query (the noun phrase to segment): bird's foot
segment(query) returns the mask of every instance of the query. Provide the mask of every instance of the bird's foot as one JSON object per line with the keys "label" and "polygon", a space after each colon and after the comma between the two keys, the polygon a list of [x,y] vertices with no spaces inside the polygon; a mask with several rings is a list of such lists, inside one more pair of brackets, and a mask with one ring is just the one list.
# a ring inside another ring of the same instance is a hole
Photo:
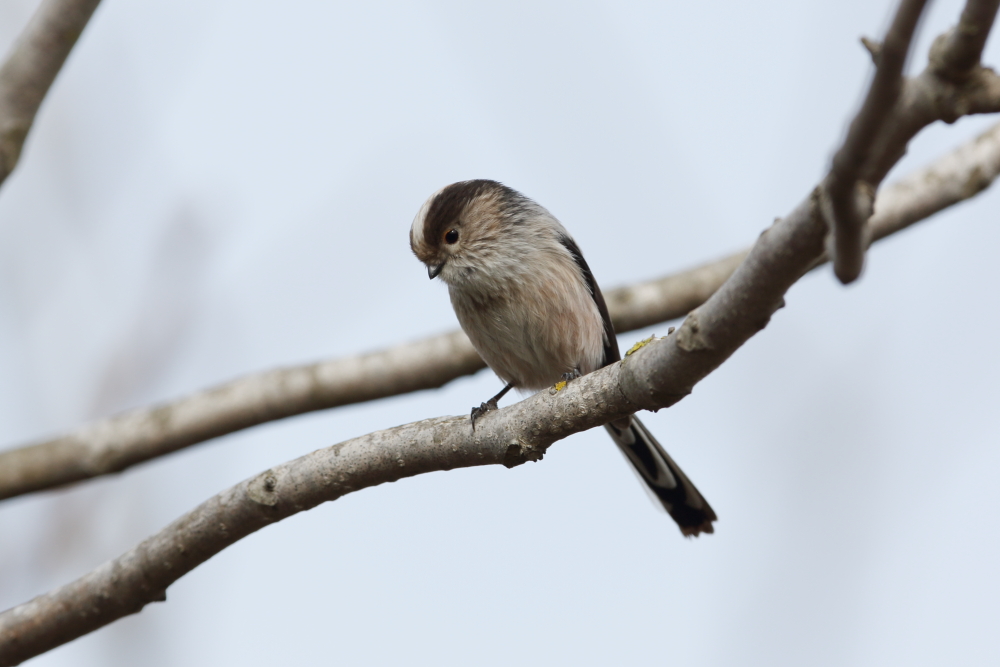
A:
{"label": "bird's foot", "polygon": [[563,373],[562,375],[562,379],[565,383],[581,377],[581,373],[580,373],[579,369],[574,368],[571,372]]}
{"label": "bird's foot", "polygon": [[473,432],[475,429],[475,424],[477,420],[488,412],[498,409],[497,399],[495,398],[483,403],[478,407],[474,407],[471,411],[470,419],[471,421]]}

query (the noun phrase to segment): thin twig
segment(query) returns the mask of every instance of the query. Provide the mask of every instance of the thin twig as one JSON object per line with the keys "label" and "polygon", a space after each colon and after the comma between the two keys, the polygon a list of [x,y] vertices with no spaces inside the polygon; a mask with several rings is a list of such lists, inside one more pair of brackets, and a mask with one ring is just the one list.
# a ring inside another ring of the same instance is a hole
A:
{"label": "thin twig", "polygon": [[881,49],[881,45],[880,43],[865,36],[861,36],[860,40],[865,49],[868,51],[873,63],[876,67],[878,66]]}
{"label": "thin twig", "polygon": [[18,39],[0,70],[0,186],[18,163],[23,145],[41,104],[66,59],[101,0],[44,0]]}
{"label": "thin twig", "polygon": [[970,0],[964,8],[958,25],[940,37],[941,42],[940,49],[932,52],[941,55],[934,64],[939,73],[956,78],[964,77],[979,64],[984,47],[1000,5],[1000,0]]}
{"label": "thin twig", "polygon": [[872,142],[890,116],[901,91],[903,70],[911,41],[927,0],[902,0],[878,53],[876,72],[861,108],[852,122],[843,144],[834,156],[830,172],[825,183],[825,190],[829,200],[829,214],[833,235],[833,259],[835,275],[845,284],[852,282],[860,275],[863,266],[865,245],[864,233],[865,225],[871,216],[876,184],[865,183],[861,179],[863,169],[870,156]]}

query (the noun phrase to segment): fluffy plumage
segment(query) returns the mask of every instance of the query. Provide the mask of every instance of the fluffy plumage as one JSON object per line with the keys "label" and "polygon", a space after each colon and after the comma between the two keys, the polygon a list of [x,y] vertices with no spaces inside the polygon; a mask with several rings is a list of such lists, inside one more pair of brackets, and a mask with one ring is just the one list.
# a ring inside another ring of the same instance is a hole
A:
{"label": "fluffy plumage", "polygon": [[[448,284],[451,300],[460,323],[485,361],[501,379],[523,390],[536,390],[553,385],[565,373],[589,373],[603,365],[605,336],[601,316],[569,249],[560,240],[570,235],[545,209],[510,189],[487,180],[454,184],[435,194],[414,223],[411,241],[415,254],[428,265],[442,266],[439,276]],[[458,241],[450,245],[443,239],[450,230],[458,231]]]}
{"label": "fluffy plumage", "polygon": [[[411,227],[410,242],[414,254],[427,266],[430,278],[439,277],[448,284],[452,304],[460,323],[482,358],[503,381],[521,390],[538,390],[552,385],[568,374],[585,374],[621,359],[604,298],[579,248],[559,221],[538,203],[495,181],[477,180],[454,183],[434,193],[420,209]],[[634,416],[608,425],[607,429],[644,482],[688,536],[713,531],[714,512],[687,477],[640,422]]]}

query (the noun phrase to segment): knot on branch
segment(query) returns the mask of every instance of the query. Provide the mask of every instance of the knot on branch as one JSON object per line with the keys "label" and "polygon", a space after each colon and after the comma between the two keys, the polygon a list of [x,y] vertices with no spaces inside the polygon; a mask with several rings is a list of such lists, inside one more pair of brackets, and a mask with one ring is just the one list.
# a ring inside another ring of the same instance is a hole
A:
{"label": "knot on branch", "polygon": [[523,464],[530,461],[538,461],[542,459],[545,452],[545,448],[518,442],[514,442],[509,444],[506,450],[503,461],[503,465],[508,468],[512,468]]}
{"label": "knot on branch", "polygon": [[[673,405],[691,393],[692,385],[681,386],[674,378],[666,378],[658,369],[663,355],[671,353],[671,343],[676,343],[677,347],[683,349],[675,335],[681,333],[671,328],[671,334],[666,338],[657,338],[647,343],[628,357],[628,364],[623,360],[620,365],[621,371],[618,382],[621,392],[633,411],[643,409],[656,410]],[[694,339],[701,340],[700,330],[696,327],[692,333]],[[690,313],[689,320],[693,315],[696,323],[697,318],[695,313]]]}
{"label": "knot on branch", "polygon": [[[957,26],[953,27],[944,33],[936,37],[931,46],[928,58],[928,68],[938,78],[955,83],[962,83],[974,75],[977,69],[981,69],[980,60],[982,46],[986,35],[981,33],[981,26],[962,22]],[[978,48],[970,46],[969,42],[978,42]]]}
{"label": "knot on branch", "polygon": [[993,69],[976,64],[958,78],[939,70],[931,69],[930,74],[933,82],[931,99],[936,117],[949,125],[965,115],[984,113],[994,113],[1000,110],[1000,78]]}
{"label": "knot on branch", "polygon": [[703,350],[710,350],[712,346],[704,334],[700,325],[698,311],[696,310],[690,313],[676,333],[676,339],[678,347],[687,352],[691,352]]}
{"label": "knot on branch", "polygon": [[864,250],[870,245],[868,223],[874,211],[875,189],[869,182],[859,179],[845,178],[840,174],[835,160],[834,168],[817,191],[819,212],[830,232],[827,237],[827,255],[833,258],[835,275],[844,284],[851,283],[860,276],[864,262]]}
{"label": "knot on branch", "polygon": [[279,500],[279,495],[277,491],[278,480],[273,471],[269,469],[260,474],[248,482],[246,494],[255,503],[268,507],[272,507],[276,506]]}

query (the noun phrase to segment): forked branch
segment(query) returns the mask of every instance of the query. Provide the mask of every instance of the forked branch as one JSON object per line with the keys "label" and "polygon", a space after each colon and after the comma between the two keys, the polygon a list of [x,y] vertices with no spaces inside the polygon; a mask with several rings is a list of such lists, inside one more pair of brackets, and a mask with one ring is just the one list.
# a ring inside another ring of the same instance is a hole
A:
{"label": "forked branch", "polygon": [[850,126],[846,139],[834,156],[832,166],[825,182],[825,193],[829,201],[828,217],[833,231],[832,254],[835,274],[845,284],[854,281],[861,274],[866,244],[863,237],[865,226],[872,213],[877,183],[872,184],[862,179],[864,168],[869,159],[873,141],[891,115],[903,85],[903,70],[916,27],[927,0],[902,0],[884,40],[876,52],[866,44],[877,64],[877,69],[863,104]]}

